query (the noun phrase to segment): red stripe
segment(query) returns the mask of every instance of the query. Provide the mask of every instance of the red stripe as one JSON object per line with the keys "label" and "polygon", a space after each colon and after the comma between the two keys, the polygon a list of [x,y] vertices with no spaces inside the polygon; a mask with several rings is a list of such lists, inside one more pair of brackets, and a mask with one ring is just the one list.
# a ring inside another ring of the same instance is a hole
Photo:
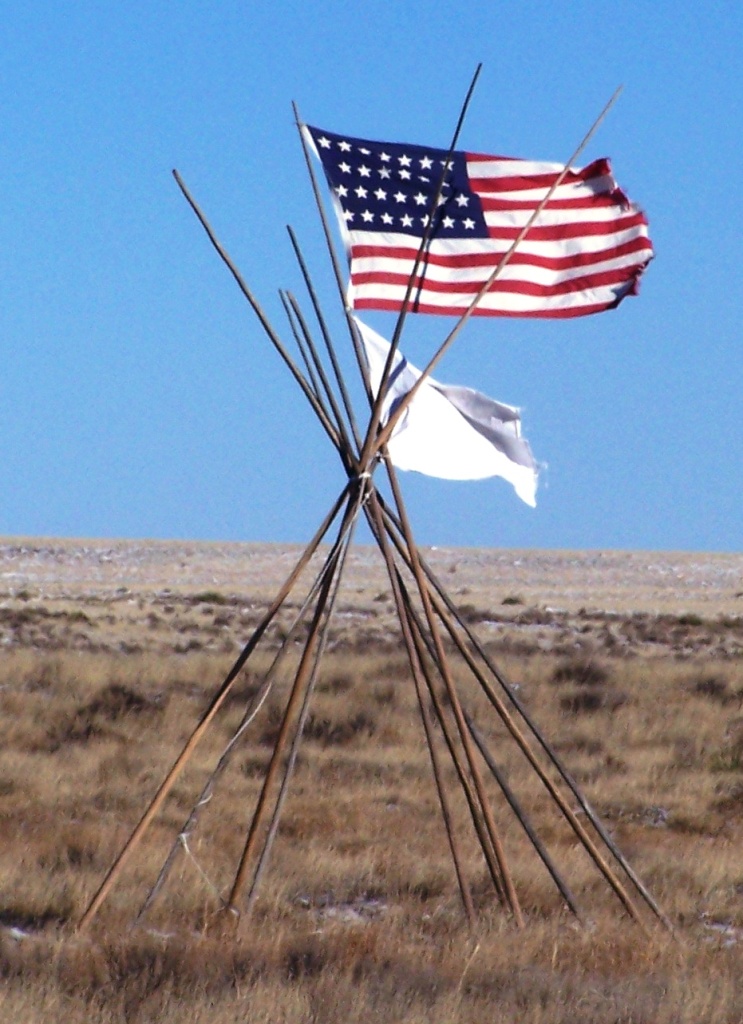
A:
{"label": "red stripe", "polygon": [[[589,274],[552,284],[540,284],[526,280],[509,280],[497,279],[488,290],[488,294],[503,293],[520,294],[543,298],[547,298],[621,284],[638,276],[647,265],[647,261],[629,267]],[[475,295],[480,291],[487,277],[479,281],[440,281],[418,276],[414,286],[428,292],[443,294],[451,292]],[[370,284],[407,287],[409,275],[390,272],[372,271],[352,274],[351,279],[353,287]]]}
{"label": "red stripe", "polygon": [[[602,193],[594,193],[583,198],[559,199],[551,199],[544,209],[548,211],[561,210],[574,210],[602,208],[617,208],[617,215],[620,216],[620,205],[614,192],[604,192]],[[498,198],[488,195],[480,195],[479,199],[483,210],[492,211],[524,211],[533,212],[536,207],[534,200],[517,200]]]}
{"label": "red stripe", "polygon": [[[595,252],[586,252],[558,257],[550,257],[525,253],[517,248],[509,260],[509,266],[532,266],[559,271],[573,267],[587,266],[636,252],[649,251],[652,247],[649,239],[644,236],[639,236],[622,244]],[[443,267],[462,269],[479,267],[494,268],[507,250],[505,246],[502,251],[447,255],[430,253],[425,257],[428,264]],[[351,249],[353,261],[363,258],[399,260],[409,262],[411,266],[417,254],[417,248],[385,247],[381,246],[355,245]]]}
{"label": "red stripe", "polygon": [[[531,318],[564,319],[593,314],[614,308],[625,294],[633,294],[629,290],[617,299],[604,303],[549,310],[528,311],[506,311],[489,308],[478,305],[473,311],[473,316],[494,316],[514,318],[520,317]],[[427,314],[459,316],[469,307],[465,305],[460,306],[442,307],[425,303],[410,303],[407,311]],[[354,308],[398,312],[402,303],[384,299],[362,299],[354,302]]]}

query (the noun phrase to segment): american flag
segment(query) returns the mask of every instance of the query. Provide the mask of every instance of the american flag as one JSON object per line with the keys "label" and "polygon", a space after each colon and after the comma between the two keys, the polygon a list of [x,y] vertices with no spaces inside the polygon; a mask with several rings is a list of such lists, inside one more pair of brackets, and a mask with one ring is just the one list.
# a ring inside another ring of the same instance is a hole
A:
{"label": "american flag", "polygon": [[[427,147],[362,140],[307,126],[306,130],[330,184],[350,263],[349,303],[356,309],[400,310],[420,244],[431,216],[434,223],[411,296],[410,310],[425,313],[459,315],[466,310],[563,169],[561,164],[454,151],[442,182],[448,151]],[[607,159],[599,159],[583,168],[571,168],[474,313],[482,316],[572,317],[614,308],[625,296],[637,293],[639,278],[653,255],[645,214],[617,186]],[[433,209],[440,183],[439,203]]]}

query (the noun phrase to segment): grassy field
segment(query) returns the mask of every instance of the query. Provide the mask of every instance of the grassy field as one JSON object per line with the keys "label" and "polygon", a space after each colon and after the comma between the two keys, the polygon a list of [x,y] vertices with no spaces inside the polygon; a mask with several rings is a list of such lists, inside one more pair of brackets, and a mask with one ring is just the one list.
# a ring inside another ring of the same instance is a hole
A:
{"label": "grassy field", "polygon": [[235,934],[226,931],[218,909],[232,882],[292,675],[292,655],[248,731],[157,902],[138,923],[137,913],[214,763],[227,745],[296,611],[297,599],[278,620],[88,932],[75,934],[76,923],[289,566],[293,549],[25,542],[0,547],[0,971],[0,1019],[27,1024],[55,1019],[71,1024],[280,1022],[480,1022],[662,1024],[743,1021],[743,587],[736,556],[438,552],[430,554],[459,606],[673,923],[676,936],[648,922],[649,935],[630,921],[459,664],[453,661],[464,701],[574,891],[584,920],[570,916],[493,783],[492,802],[527,922],[520,932],[494,898],[462,799],[454,802],[454,815],[478,922],[469,930],[462,911],[415,697],[383,575],[364,552],[351,564],[272,856],[256,905]]}

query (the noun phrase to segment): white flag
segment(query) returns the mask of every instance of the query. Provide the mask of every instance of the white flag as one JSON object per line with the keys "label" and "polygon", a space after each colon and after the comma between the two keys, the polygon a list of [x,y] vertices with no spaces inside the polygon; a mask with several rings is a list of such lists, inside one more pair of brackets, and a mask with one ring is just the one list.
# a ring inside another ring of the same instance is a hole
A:
{"label": "white flag", "polygon": [[[520,436],[520,415],[518,409],[498,402],[470,388],[440,384],[429,377],[421,387],[396,426],[387,446],[392,463],[398,468],[452,480],[472,480],[499,476],[510,482],[521,499],[532,507],[536,505],[537,466],[527,441]],[[409,391],[422,374],[397,351],[382,409],[382,424],[401,400]],[[390,344],[381,336],[354,316],[363,344],[369,369],[372,392],[377,395]]]}

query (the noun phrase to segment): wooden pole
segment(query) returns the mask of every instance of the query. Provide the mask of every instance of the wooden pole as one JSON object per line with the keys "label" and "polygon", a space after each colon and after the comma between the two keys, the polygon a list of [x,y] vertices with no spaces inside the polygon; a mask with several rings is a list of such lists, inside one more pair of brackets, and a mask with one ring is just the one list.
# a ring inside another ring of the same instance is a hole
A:
{"label": "wooden pole", "polygon": [[[478,814],[476,799],[467,780],[466,770],[461,763],[452,740],[448,737],[449,748],[466,794],[475,825],[499,895],[503,897],[497,864],[489,853],[488,838]],[[470,922],[474,921],[474,912],[469,891],[466,886],[461,866],[461,860],[451,826],[451,817],[447,804],[442,780],[436,765],[434,773],[451,848],[456,872],[466,913]],[[424,717],[424,729],[430,729],[430,719],[422,695],[420,673],[426,665],[419,666],[413,640],[408,628],[404,605],[399,602],[398,607],[401,626],[408,650],[411,667],[417,692],[421,699],[421,712]],[[367,517],[384,555],[387,539],[383,530],[376,529],[372,514],[367,510]],[[320,361],[309,332],[305,332],[305,340],[316,366]],[[394,573],[390,568],[392,591],[399,595],[397,580]],[[326,340],[333,364],[337,366],[332,348],[332,341],[328,333]],[[433,763],[437,761],[436,748],[430,747],[430,753]],[[447,729],[444,711],[440,708],[443,729]],[[376,501],[376,490],[371,495]],[[432,689],[432,684],[427,680]]]}
{"label": "wooden pole", "polygon": [[330,332],[324,317],[310,273],[294,232],[292,228],[288,227],[289,236],[312,303],[316,318],[318,322],[331,365],[357,449],[361,446],[360,436],[353,409],[331,338]]}
{"label": "wooden pole", "polygon": [[[457,615],[452,619],[450,601],[443,590],[440,595],[430,589],[429,577],[415,545],[410,525],[389,459],[386,459],[397,511],[394,529],[387,529],[414,577],[427,625],[428,634],[417,616],[396,565],[391,576],[404,634],[407,630],[411,665],[418,666],[413,673],[423,710],[422,689],[418,689],[425,678],[451,751],[455,747],[441,703],[436,707],[437,694],[427,668],[426,645],[444,685],[468,769],[452,753],[455,766],[460,771],[464,791],[471,797],[471,812],[497,891],[500,887],[518,925],[524,925],[518,899],[483,785],[474,748],[478,747],[487,764],[489,755],[472,722],[464,713],[450,671],[438,624],[440,620],[463,655],[467,649],[458,631],[466,628]],[[386,458],[385,444],[419,388],[456,337],[472,313],[509,261],[571,166],[577,158],[617,98],[619,89],[608,103],[567,164],[551,189],[537,208],[491,276],[435,354],[414,386],[384,426],[379,427],[385,389],[414,285],[417,269],[427,244],[430,227],[422,240],[415,267],[408,283],[380,388],[373,400],[371,417],[359,457],[351,450],[348,434],[331,390],[326,386],[326,397],[337,420],[335,426],[314,380],[312,389],[289,356],[239,274],[188,193],[176,172],[176,180],[276,348],[302,389],[344,462],[351,484],[356,486],[352,493],[347,487],[341,498],[348,495],[344,524],[350,517],[353,522],[360,508],[361,493],[366,493],[374,461],[379,453]],[[342,560],[322,583],[310,632],[286,710],[281,731],[252,823],[228,906],[234,912],[247,875],[247,863],[252,857],[266,793],[277,771],[287,740],[290,723],[296,719],[296,725],[285,772],[264,845],[254,876],[249,906],[261,875],[279,819],[294,757],[300,740],[335,594],[330,587],[337,585],[342,567]],[[468,651],[468,665],[511,733],[567,818],[589,854],[612,886],[630,914],[640,920],[632,902],[597,847],[575,816],[561,792],[548,777],[502,699]],[[327,345],[333,367],[352,430],[359,440],[342,377],[301,254],[298,255]],[[347,307],[345,307],[363,377],[369,394],[368,380],[360,357],[360,345]],[[314,346],[295,302],[291,307],[305,335],[305,342],[317,361]],[[310,172],[328,241],[329,234],[317,192],[317,186],[311,167]],[[455,856],[455,864],[463,898],[466,888]],[[381,519],[379,511],[373,528],[376,537]],[[509,791],[503,779],[501,788],[507,800]],[[498,682],[503,685],[496,671],[485,662]],[[342,286],[336,261],[336,277],[342,293]],[[499,770],[490,765],[497,782]],[[512,701],[514,696],[506,685],[505,689]],[[395,563],[389,550],[389,566]],[[463,108],[457,134],[467,105]],[[304,138],[303,147],[310,166]],[[523,713],[524,721],[535,730]],[[429,742],[433,760],[433,744]]]}
{"label": "wooden pole", "polygon": [[333,505],[267,611],[212,700],[211,704],[191,734],[143,815],[107,874],[76,927],[77,932],[83,931],[89,926],[141,840],[229,693],[238,675],[296,583],[335,518],[349,490],[347,485]]}
{"label": "wooden pole", "polygon": [[[349,455],[353,455],[355,460],[355,452],[342,414],[311,333],[297,301],[290,291],[287,298],[302,334],[302,345],[307,351],[312,364],[321,381],[326,400],[338,427],[338,432],[343,448],[342,459],[348,460]],[[355,434],[355,426],[349,421],[350,428]],[[326,341],[326,347],[332,351],[332,346]],[[347,396],[344,402],[344,408],[347,400]]]}
{"label": "wooden pole", "polygon": [[316,204],[320,217],[342,304],[345,311],[351,337],[362,379],[365,385],[372,409],[372,415],[362,449],[361,465],[368,465],[372,442],[378,428],[385,388],[399,342],[418,268],[429,243],[433,228],[434,214],[437,209],[445,179],[482,66],[480,62],[475,71],[460,111],[457,123],[429,213],[429,218],[416,257],[393,335],[390,352],[383,373],[379,391],[376,397],[371,394],[365,362],[352,316],[346,300],[346,294],[338,261],[314,168],[303,131],[304,124],[301,120],[296,103],[293,104],[295,119]]}
{"label": "wooden pole", "polygon": [[[472,740],[467,729],[458,695],[449,670],[446,656],[438,629],[426,582],[418,557],[418,553],[394,472],[390,472],[389,476],[407,550],[410,557],[410,566],[416,581],[416,586],[423,606],[425,617],[435,648],[438,668],[444,682],[475,788],[498,865],[509,905],[517,925],[522,928],[524,923],[519,901],[507,863],[502,845],[485,792],[483,780],[476,759]],[[388,457],[385,464],[390,467]]]}
{"label": "wooden pole", "polygon": [[[544,845],[539,838],[529,819],[486,746],[483,738],[475,726],[470,715],[465,710],[464,715],[468,730],[515,816],[521,825],[570,909],[577,917],[581,917],[574,899],[567,885],[562,878]],[[435,659],[435,652],[430,641],[425,635],[420,620],[412,606],[408,607],[408,615],[412,618],[418,635],[427,646],[429,655]]]}
{"label": "wooden pole", "polygon": [[381,419],[384,397],[403,329],[410,297],[415,283],[415,277],[424,254],[429,244],[433,229],[434,218],[453,153],[456,147],[466,114],[482,65],[479,63],[463,103],[429,214],[429,216],[409,279],[402,305],[393,335],[377,393],[374,399],[370,420],[361,453],[360,461],[363,466],[368,465],[376,452],[380,452],[392,432],[388,433],[384,443],[377,443],[376,439]]}
{"label": "wooden pole", "polygon": [[[327,573],[320,590],[308,636],[269,765],[252,819],[248,835],[228,901],[226,909],[238,919],[240,914],[238,904],[247,881],[249,866],[257,845],[258,833],[264,815],[269,791],[278,773],[281,759],[287,742],[291,722],[300,706],[305,689],[309,683],[313,656],[320,638],[320,625],[329,597],[336,571],[335,566],[332,572]],[[355,517],[359,502],[359,487],[354,494],[349,495],[339,536],[343,535],[347,526]]]}
{"label": "wooden pole", "polygon": [[334,446],[339,449],[340,442],[335,429],[320,401],[292,359],[282,341],[276,333],[255,297],[227,252],[219,241],[202,211],[190,193],[177,170],[173,170],[173,176],[179,188],[201,224],[214,248],[230,272],[258,319],[265,333],[305,395]]}
{"label": "wooden pole", "polygon": [[141,920],[152,905],[165,884],[179,853],[183,848],[183,839],[192,835],[198,824],[201,810],[208,805],[212,798],[217,783],[228,766],[239,741],[264,704],[270,692],[277,671],[298,628],[315,598],[324,577],[331,569],[334,552],[331,550],[310,591],[305,598],[278,651],[264,676],[260,686],[250,702],[237,729],[224,750],[172,846],[155,883],[145,899],[136,918],[137,922]]}
{"label": "wooden pole", "polygon": [[[288,791],[311,702],[319,667],[327,641],[328,633],[348,551],[352,540],[357,518],[364,496],[364,488],[360,488],[356,505],[348,532],[348,536],[335,560],[331,581],[329,576],[329,597],[326,608],[321,612],[325,619],[318,627],[319,638],[315,647],[310,654],[311,666],[285,767],[261,852],[258,857],[250,888],[245,903],[244,915],[249,914],[257,897],[258,889],[269,858]],[[239,895],[233,890],[230,909],[234,909]]]}
{"label": "wooden pole", "polygon": [[[442,168],[437,187],[430,207],[427,211],[428,218],[421,241],[409,278],[402,304],[392,336],[387,364],[384,368],[379,392],[383,392],[393,365],[394,356],[398,348],[409,306],[419,268],[429,248],[434,228],[435,214],[440,202],[443,188],[460,135],[469,106],[482,68],[482,63],[479,63],[472,78],[460,110],[457,121]],[[380,415],[382,403],[378,403]]]}
{"label": "wooden pole", "polygon": [[333,241],[329,223],[322,199],[317,178],[311,157],[303,131],[303,125],[300,119],[297,105],[293,102],[293,108],[295,120],[317,210],[319,215],[328,252],[335,278],[341,304],[345,315],[350,337],[356,358],[361,378],[364,384],[370,404],[374,401],[368,382],[364,358],[359,339],[354,328],[352,315],[346,301],[345,290],[340,265]]}
{"label": "wooden pole", "polygon": [[[475,923],[475,912],[469,887],[466,880],[452,815],[444,783],[443,774],[435,743],[431,718],[426,704],[422,677],[425,667],[420,657],[412,634],[408,610],[401,587],[399,577],[387,539],[377,494],[373,490],[370,505],[369,515],[372,520],[376,539],[385,561],[413,679],[440,807],[464,910],[471,928]],[[452,757],[456,770],[460,769],[457,760]],[[429,689],[434,689],[428,679]]]}
{"label": "wooden pole", "polygon": [[[503,693],[516,710],[580,806],[611,854],[620,865],[638,893],[653,913],[670,931],[674,930],[672,924],[622,853],[558,755],[500,670],[496,667],[474,632],[463,619],[443,586],[421,556],[421,562],[442,606],[446,608],[466,637],[478,656],[500,686]],[[390,509],[385,509],[385,517],[390,517],[390,523],[394,522]]]}
{"label": "wooden pole", "polygon": [[292,306],[289,301],[288,293],[284,290],[280,290],[279,295],[286,314],[293,335],[301,356],[314,394],[318,401],[321,401],[321,387],[314,368],[309,358],[303,341],[301,337],[300,332]]}
{"label": "wooden pole", "polygon": [[[431,595],[431,600],[436,608],[436,612],[470,669],[511,734],[572,828],[576,835],[631,917],[640,922],[638,913],[626,890],[577,817],[563,795],[545,771],[501,699],[493,689],[459,636],[452,619],[435,595]],[[460,628],[465,629],[468,637],[472,637],[472,633],[457,614],[455,609],[455,618]],[[398,550],[404,550],[407,544],[400,538]],[[485,658],[485,652],[480,648],[479,653]]]}
{"label": "wooden pole", "polygon": [[504,795],[515,816],[522,826],[528,838],[572,913],[578,918],[582,917],[575,900],[567,884],[561,875],[545,846],[509,785],[505,776],[498,766],[487,747],[481,734],[474,724],[469,714],[464,712],[468,728],[482,756]]}

